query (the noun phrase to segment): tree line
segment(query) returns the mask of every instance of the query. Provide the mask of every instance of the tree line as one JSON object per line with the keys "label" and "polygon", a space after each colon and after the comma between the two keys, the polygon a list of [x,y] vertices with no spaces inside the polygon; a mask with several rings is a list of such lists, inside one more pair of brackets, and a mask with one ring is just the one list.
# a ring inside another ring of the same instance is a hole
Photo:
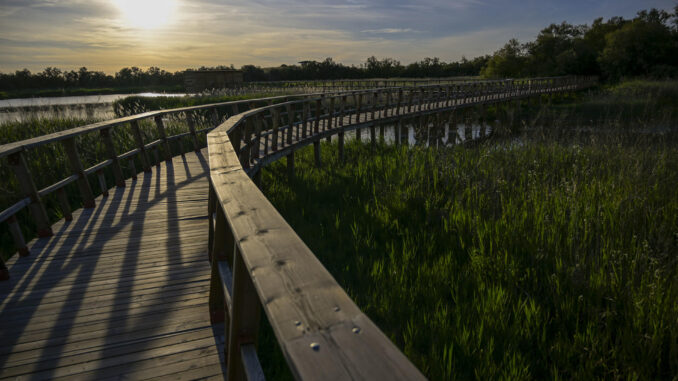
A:
{"label": "tree line", "polygon": [[573,25],[565,22],[551,25],[541,31],[534,41],[522,44],[513,38],[502,48],[494,53],[480,72],[482,76],[490,78],[571,75],[596,75],[609,80],[617,80],[621,78],[642,76],[661,78],[678,76],[678,5],[672,13],[655,9],[640,11],[635,18],[629,20],[619,17],[613,17],[606,21],[601,18],[595,19],[591,25]]}
{"label": "tree line", "polygon": [[[614,16],[606,21],[601,18],[595,19],[591,25],[573,25],[566,22],[551,25],[541,30],[534,41],[522,44],[513,38],[494,54],[448,63],[434,57],[404,65],[396,59],[370,57],[360,65],[345,65],[328,58],[322,61],[303,61],[298,64],[264,68],[253,65],[245,65],[240,68],[245,81],[283,81],[306,80],[382,78],[402,77],[407,78],[470,76],[480,75],[487,78],[571,75],[597,75],[605,79],[616,80],[623,77],[647,76],[652,77],[678,77],[678,5],[672,13],[655,9],[641,11],[632,20]],[[0,90],[44,89],[49,88],[81,88],[179,86],[183,84],[183,71],[169,72],[153,66],[146,70],[136,67],[124,68],[112,75],[82,67],[78,70],[64,71],[51,66],[38,73],[31,73],[28,69],[18,70],[14,73],[0,73]],[[203,67],[196,70],[225,69],[235,69],[231,66]]]}

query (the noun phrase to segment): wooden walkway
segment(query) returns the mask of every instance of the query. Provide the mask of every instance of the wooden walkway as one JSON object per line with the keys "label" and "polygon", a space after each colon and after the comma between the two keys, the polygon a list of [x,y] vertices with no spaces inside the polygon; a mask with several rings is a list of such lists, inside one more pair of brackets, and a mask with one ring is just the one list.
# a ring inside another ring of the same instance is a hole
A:
{"label": "wooden walkway", "polygon": [[0,379],[167,379],[223,379],[223,326],[210,326],[208,306],[210,267],[206,253],[208,225],[207,215],[208,167],[205,149],[200,154],[188,153],[153,168],[152,173],[140,173],[137,180],[127,180],[125,188],[112,188],[108,197],[99,197],[95,208],[75,211],[71,222],[62,220],[53,225],[54,237],[33,240],[29,245],[31,255],[27,257],[14,256],[7,264],[11,274],[10,281],[0,282]]}

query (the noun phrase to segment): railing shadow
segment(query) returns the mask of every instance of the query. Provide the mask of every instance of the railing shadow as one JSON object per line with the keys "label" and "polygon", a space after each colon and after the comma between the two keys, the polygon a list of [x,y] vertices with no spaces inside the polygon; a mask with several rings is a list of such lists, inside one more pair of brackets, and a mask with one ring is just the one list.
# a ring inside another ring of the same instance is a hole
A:
{"label": "railing shadow", "polygon": [[[158,305],[170,306],[186,298],[186,293],[162,291],[171,285],[192,286],[187,292],[200,292],[199,281],[186,276],[197,263],[208,269],[206,250],[201,263],[193,259],[183,261],[182,241],[181,206],[176,203],[177,193],[199,181],[206,181],[207,163],[201,152],[190,157],[199,162],[191,166],[183,156],[162,164],[152,173],[141,173],[138,180],[128,180],[126,188],[114,188],[106,198],[99,197],[94,210],[81,210],[72,222],[64,222],[50,238],[36,240],[32,247],[33,256],[18,259],[11,267],[12,277],[0,291],[7,294],[0,311],[2,352],[0,358],[1,373],[18,374],[34,373],[29,377],[39,379],[58,377],[57,366],[64,366],[64,355],[84,356],[73,359],[74,364],[95,352],[95,360],[112,358],[132,349],[120,363],[102,361],[90,371],[90,376],[97,379],[112,375],[108,365],[114,364],[117,375],[134,369],[134,364],[152,342],[139,337],[152,338],[163,331],[168,317],[157,309]],[[204,209],[204,214],[190,217],[190,221],[195,221],[201,234],[207,230],[207,185],[203,193],[192,197],[191,204]],[[72,334],[83,335],[88,326],[101,333],[102,340],[92,342],[92,348],[75,348],[69,340]],[[153,222],[154,229],[149,236],[165,234],[153,249],[154,258],[144,257],[140,241],[142,234],[146,240],[145,224]],[[134,295],[135,287],[143,287],[144,280],[158,289],[145,302]],[[133,343],[133,348],[125,348],[129,343],[119,334],[143,331]],[[98,287],[89,295],[90,281],[104,279],[108,287]],[[89,313],[104,313],[90,321],[81,312],[90,309]],[[155,263],[164,263],[164,275],[155,272]],[[209,328],[208,312],[205,306],[204,325]],[[209,271],[205,269],[202,283],[206,285]],[[52,301],[53,294],[59,291],[59,301]],[[102,269],[101,265],[112,265],[110,269]],[[106,301],[92,300],[93,295]],[[215,336],[211,347],[220,340]],[[17,359],[18,365],[9,359]],[[204,218],[204,227],[199,223]],[[165,256],[156,254],[163,251]],[[113,258],[119,252],[119,258]]]}

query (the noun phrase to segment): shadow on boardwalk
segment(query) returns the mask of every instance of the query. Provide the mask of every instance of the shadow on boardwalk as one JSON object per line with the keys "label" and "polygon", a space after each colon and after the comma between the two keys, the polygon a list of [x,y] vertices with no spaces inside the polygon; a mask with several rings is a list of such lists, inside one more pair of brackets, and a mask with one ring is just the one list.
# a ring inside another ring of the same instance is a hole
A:
{"label": "shadow on boardwalk", "polygon": [[101,379],[114,378],[145,379],[173,377],[184,378],[222,378],[223,329],[209,325],[208,307],[209,267],[206,252],[208,224],[207,218],[208,166],[203,152],[180,156],[154,167],[152,173],[140,173],[137,180],[127,180],[125,188],[113,188],[108,197],[98,197],[96,208],[76,211],[71,222],[60,221],[53,226],[54,236],[30,242],[31,256],[24,258],[13,257],[8,263],[11,279],[0,284],[0,378],[45,379]]}

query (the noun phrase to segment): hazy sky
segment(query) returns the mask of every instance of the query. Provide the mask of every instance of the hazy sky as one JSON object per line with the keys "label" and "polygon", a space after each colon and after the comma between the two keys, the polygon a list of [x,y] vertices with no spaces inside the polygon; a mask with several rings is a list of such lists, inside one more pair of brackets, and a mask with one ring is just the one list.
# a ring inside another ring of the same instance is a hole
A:
{"label": "hazy sky", "polygon": [[654,7],[669,10],[677,4],[675,0],[346,0],[232,0],[0,0],[0,71],[8,72],[25,67],[34,71],[53,66],[69,70],[82,66],[111,73],[125,66],[155,66],[174,71],[188,67],[254,64],[264,66],[295,63],[302,60],[321,60],[328,56],[346,64],[359,64],[372,55],[395,58],[405,63],[436,56],[446,61],[492,53],[513,36],[523,41],[533,39],[540,29],[554,22],[589,23],[596,17],[634,16],[637,11]]}

